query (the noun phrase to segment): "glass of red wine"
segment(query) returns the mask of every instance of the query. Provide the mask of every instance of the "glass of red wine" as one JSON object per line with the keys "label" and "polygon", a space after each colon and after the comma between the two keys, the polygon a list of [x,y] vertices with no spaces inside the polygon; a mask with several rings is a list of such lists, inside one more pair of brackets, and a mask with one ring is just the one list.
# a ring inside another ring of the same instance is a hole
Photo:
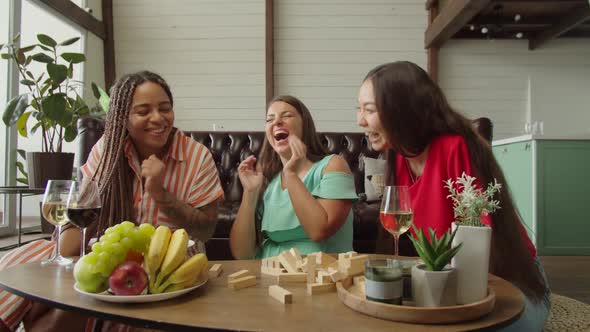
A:
{"label": "glass of red wine", "polygon": [[98,221],[101,209],[101,201],[97,182],[92,180],[85,180],[81,181],[73,181],[70,187],[66,210],[69,221],[82,230],[82,238],[80,256],[81,257],[85,255],[86,240],[86,230],[89,225]]}
{"label": "glass of red wine", "polygon": [[382,226],[390,233],[394,236],[395,255],[396,259],[398,255],[399,236],[410,228],[413,221],[413,214],[409,190],[408,186],[385,186],[384,188],[379,215]]}

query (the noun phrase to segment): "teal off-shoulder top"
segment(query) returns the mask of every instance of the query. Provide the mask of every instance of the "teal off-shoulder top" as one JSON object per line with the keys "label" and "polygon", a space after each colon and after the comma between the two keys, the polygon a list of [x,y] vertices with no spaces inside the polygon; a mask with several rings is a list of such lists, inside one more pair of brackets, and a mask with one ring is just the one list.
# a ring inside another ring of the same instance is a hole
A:
{"label": "teal off-shoulder top", "polygon": [[[342,227],[332,236],[325,241],[315,242],[308,237],[294,211],[287,189],[282,189],[280,172],[272,179],[264,193],[262,203],[258,211],[262,216],[262,222],[261,229],[265,238],[257,253],[257,258],[265,258],[279,255],[283,251],[295,247],[303,254],[320,251],[330,253],[348,252],[352,250],[353,232],[353,213],[351,209]],[[314,164],[302,180],[305,186],[314,197],[329,199],[347,199],[356,200],[357,196],[352,175],[340,172],[328,172],[324,174],[326,166],[334,155],[329,155]]]}

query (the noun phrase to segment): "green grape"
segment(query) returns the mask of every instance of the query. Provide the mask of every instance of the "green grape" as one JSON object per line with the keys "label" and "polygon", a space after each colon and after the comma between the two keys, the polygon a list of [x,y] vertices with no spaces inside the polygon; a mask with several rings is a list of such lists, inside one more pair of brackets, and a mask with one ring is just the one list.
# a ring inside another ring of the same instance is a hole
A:
{"label": "green grape", "polygon": [[129,237],[125,237],[121,239],[119,243],[126,249],[130,249],[134,247],[134,241]]}
{"label": "green grape", "polygon": [[126,254],[127,249],[120,243],[118,242],[114,243],[112,243],[111,246],[110,251],[111,255],[118,257],[119,256],[123,256],[123,258]]}
{"label": "green grape", "polygon": [[139,225],[139,231],[143,234],[148,238],[151,238],[155,231],[155,229],[153,225],[146,223]]}
{"label": "green grape", "polygon": [[110,227],[105,230],[105,235],[109,235],[113,233],[116,233],[116,228],[114,227]]}
{"label": "green grape", "polygon": [[98,242],[103,243],[104,243],[106,236],[107,235],[103,235],[99,238]]}
{"label": "green grape", "polygon": [[126,230],[130,230],[135,228],[135,224],[129,221],[122,221],[124,222],[120,223],[121,228],[125,229]]}
{"label": "green grape", "polygon": [[121,237],[119,234],[119,233],[114,232],[103,236],[101,237],[101,241],[105,243],[109,243],[114,244],[112,243],[117,243],[120,241]]}
{"label": "green grape", "polygon": [[91,253],[86,254],[82,259],[84,263],[90,265],[94,265],[98,260],[98,254],[94,252],[89,252]]}
{"label": "green grape", "polygon": [[102,252],[100,253],[106,253],[110,255],[112,254],[112,246],[113,244],[109,242],[103,242],[102,244],[101,242]]}
{"label": "green grape", "polygon": [[101,243],[97,242],[92,245],[92,252],[98,254],[102,253],[103,249],[102,249],[103,247]]}

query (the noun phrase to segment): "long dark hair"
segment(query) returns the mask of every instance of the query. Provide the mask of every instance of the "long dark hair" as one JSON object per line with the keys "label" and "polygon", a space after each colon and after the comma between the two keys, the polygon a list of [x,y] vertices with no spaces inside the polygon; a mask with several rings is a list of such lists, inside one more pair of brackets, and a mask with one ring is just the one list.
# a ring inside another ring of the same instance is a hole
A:
{"label": "long dark hair", "polygon": [[[307,148],[307,159],[314,162],[319,161],[329,153],[322,143],[317,133],[313,119],[309,110],[302,101],[295,97],[289,95],[275,96],[268,104],[265,112],[267,113],[271,105],[276,102],[284,102],[292,106],[300,115],[302,119],[302,135],[301,139]],[[262,202],[263,194],[268,185],[277,174],[282,171],[283,165],[279,156],[270,144],[265,133],[258,161],[258,166],[262,172],[264,177],[263,183],[258,202],[259,206]],[[260,230],[261,216],[257,214],[256,218],[257,234],[258,232],[257,240],[259,244],[262,239],[259,230]]]}
{"label": "long dark hair", "polygon": [[169,98],[172,106],[173,98],[169,86],[160,75],[148,71],[141,71],[120,77],[111,89],[109,108],[105,122],[105,127],[102,157],[93,178],[97,179],[102,202],[101,215],[96,230],[96,234],[100,234],[108,227],[126,220],[134,220],[135,215],[132,202],[133,194],[133,180],[134,176],[124,152],[124,147],[128,134],[127,127],[129,114],[136,88],[146,82],[151,82],[161,86]]}
{"label": "long dark hair", "polygon": [[[490,272],[515,283],[528,296],[538,300],[542,298],[546,287],[543,278],[523,240],[520,226],[521,218],[514,204],[504,175],[492,152],[490,144],[474,131],[470,120],[452,109],[440,88],[423,69],[411,62],[393,62],[376,67],[367,74],[364,81],[370,80],[373,85],[376,106],[382,125],[395,152],[399,153],[406,157],[416,156],[423,152],[435,137],[447,134],[461,135],[466,142],[475,175],[483,185],[497,180],[504,188],[493,198],[500,201],[501,208],[491,215],[493,226],[490,265]],[[395,180],[395,153],[389,150],[387,157],[389,167],[386,181],[392,184]]]}

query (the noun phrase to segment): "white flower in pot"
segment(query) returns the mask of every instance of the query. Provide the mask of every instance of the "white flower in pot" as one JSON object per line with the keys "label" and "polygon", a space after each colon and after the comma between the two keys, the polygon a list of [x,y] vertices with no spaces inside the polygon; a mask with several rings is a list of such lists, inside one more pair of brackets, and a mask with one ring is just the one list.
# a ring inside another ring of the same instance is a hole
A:
{"label": "white flower in pot", "polygon": [[446,232],[439,238],[437,238],[435,231],[429,228],[429,238],[419,229],[414,226],[416,238],[409,236],[418,254],[424,263],[416,265],[412,268],[412,291],[415,304],[421,307],[434,307],[455,305],[457,292],[456,289],[457,283],[455,270],[449,264],[450,260],[458,253],[463,244],[451,247],[456,232]]}
{"label": "white flower in pot", "polygon": [[494,195],[500,191],[501,185],[495,180],[484,190],[477,187],[475,182],[476,178],[464,173],[454,181],[450,179],[445,182],[445,186],[450,192],[449,198],[453,200],[455,221],[452,225],[452,230],[457,233],[452,245],[463,244],[464,250],[453,258],[451,265],[456,269],[458,286],[457,291],[457,304],[466,304],[479,301],[487,296],[488,275],[491,239],[491,228],[481,222],[481,218],[499,209],[500,202],[494,199]]}

